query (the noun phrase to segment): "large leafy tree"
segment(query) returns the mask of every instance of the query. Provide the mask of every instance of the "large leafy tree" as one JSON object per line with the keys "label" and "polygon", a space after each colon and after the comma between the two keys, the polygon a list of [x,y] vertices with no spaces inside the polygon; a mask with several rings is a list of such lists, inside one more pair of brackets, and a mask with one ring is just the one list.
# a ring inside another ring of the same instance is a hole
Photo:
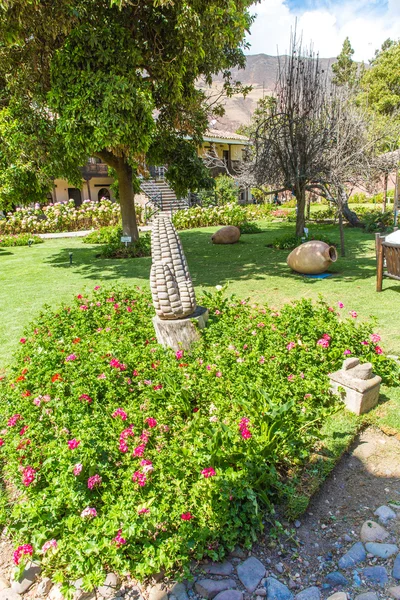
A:
{"label": "large leafy tree", "polygon": [[[254,0],[141,0],[137,2],[108,0],[100,0],[95,3],[90,0],[0,0],[0,76],[5,82],[5,97],[9,103],[22,97],[31,114],[53,127],[65,155],[79,164],[88,156],[96,155],[114,169],[117,176],[124,234],[136,239],[138,235],[134,207],[134,195],[138,187],[138,176],[145,168],[146,162],[163,161],[170,165],[169,178],[180,193],[199,182],[206,183],[206,173],[196,151],[212,111],[221,112],[221,104],[215,103],[211,109],[207,99],[207,92],[195,86],[200,77],[210,84],[213,74],[222,70],[225,77],[225,92],[229,94],[238,89],[231,81],[230,67],[244,65],[244,36],[251,23],[248,8]],[[39,148],[44,146],[38,138]]]}
{"label": "large leafy tree", "polygon": [[346,85],[353,86],[356,82],[358,69],[357,64],[353,59],[354,50],[351,45],[349,38],[347,36],[343,43],[341,53],[338,55],[337,60],[332,66],[333,77],[332,81],[335,85],[340,86]]}
{"label": "large leafy tree", "polygon": [[361,99],[366,106],[371,110],[381,115],[385,116],[398,118],[400,114],[400,41],[396,42],[387,42],[372,62],[371,67],[365,72],[361,81],[362,92]]}

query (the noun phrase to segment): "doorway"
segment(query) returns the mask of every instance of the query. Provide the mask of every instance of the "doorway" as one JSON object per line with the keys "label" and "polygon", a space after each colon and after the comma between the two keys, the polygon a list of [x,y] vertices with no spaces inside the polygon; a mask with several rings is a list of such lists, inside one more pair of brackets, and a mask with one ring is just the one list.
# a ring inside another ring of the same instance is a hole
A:
{"label": "doorway", "polygon": [[110,200],[110,191],[106,188],[101,188],[98,193],[98,199],[100,202],[102,198],[104,198],[108,200]]}
{"label": "doorway", "polygon": [[75,188],[68,188],[68,198],[73,200],[76,208],[78,208],[82,203],[82,199],[81,192],[79,189]]}

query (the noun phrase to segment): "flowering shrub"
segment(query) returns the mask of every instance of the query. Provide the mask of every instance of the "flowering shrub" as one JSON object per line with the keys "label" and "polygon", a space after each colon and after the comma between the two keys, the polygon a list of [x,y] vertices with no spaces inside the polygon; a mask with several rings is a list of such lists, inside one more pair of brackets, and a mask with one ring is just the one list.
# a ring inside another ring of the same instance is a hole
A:
{"label": "flowering shrub", "polygon": [[[60,203],[50,204],[41,208],[38,204],[33,208],[17,208],[15,212],[7,212],[6,219],[0,220],[0,234],[35,233],[41,233],[85,230],[110,225],[117,225],[120,220],[120,205],[104,198],[99,202],[86,200],[77,209],[71,199],[67,204]],[[142,224],[143,212],[142,206],[135,206],[138,222]]]}
{"label": "flowering shrub", "polygon": [[121,288],[104,290],[97,285],[92,295],[79,294],[71,304],[53,312],[48,308],[24,334],[12,368],[0,383],[1,449],[4,477],[14,494],[7,525],[15,541],[17,562],[22,564],[31,557],[58,581],[65,583],[83,575],[86,587],[102,584],[105,569],[129,573],[138,578],[206,556],[217,559],[240,542],[250,544],[262,527],[262,512],[291,494],[293,474],[313,449],[321,422],[338,406],[328,391],[328,372],[338,368],[347,352],[373,362],[375,371],[389,382],[398,377],[398,365],[380,353],[379,337],[368,324],[358,322],[341,302],[343,317],[323,302],[313,305],[308,299],[284,307],[279,313],[232,298],[223,298],[223,289],[200,300],[210,311],[209,323],[193,352],[167,350],[156,343],[152,323],[153,309],[148,292]]}
{"label": "flowering shrub", "polygon": [[176,228],[181,230],[216,225],[232,225],[240,227],[248,222],[247,212],[246,208],[235,203],[231,203],[217,206],[205,207],[197,206],[192,208],[177,211],[173,216],[172,221]]}
{"label": "flowering shrub", "polygon": [[0,247],[26,246],[33,244],[43,243],[43,240],[39,237],[34,235],[26,234],[2,235],[0,233]]}

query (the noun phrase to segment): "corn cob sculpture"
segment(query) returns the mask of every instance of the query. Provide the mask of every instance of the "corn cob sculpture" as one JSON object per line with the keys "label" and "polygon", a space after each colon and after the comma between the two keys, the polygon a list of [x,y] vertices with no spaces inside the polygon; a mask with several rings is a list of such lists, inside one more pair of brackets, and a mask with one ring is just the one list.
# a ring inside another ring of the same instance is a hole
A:
{"label": "corn cob sculpture", "polygon": [[194,313],[196,309],[196,300],[193,285],[186,260],[179,237],[173,225],[168,217],[159,216],[153,224],[151,241],[152,247],[152,264],[150,276],[150,284],[153,302],[157,316],[161,319],[168,320],[181,319]]}

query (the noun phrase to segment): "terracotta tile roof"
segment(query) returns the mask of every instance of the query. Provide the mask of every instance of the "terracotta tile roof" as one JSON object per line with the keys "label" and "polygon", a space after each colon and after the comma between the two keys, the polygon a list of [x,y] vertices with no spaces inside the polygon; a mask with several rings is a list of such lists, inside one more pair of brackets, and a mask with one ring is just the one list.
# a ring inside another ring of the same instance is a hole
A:
{"label": "terracotta tile roof", "polygon": [[203,137],[204,141],[223,140],[234,141],[238,142],[242,141],[244,143],[249,143],[249,138],[243,135],[238,134],[233,132],[222,130],[212,129],[208,129],[205,133]]}

